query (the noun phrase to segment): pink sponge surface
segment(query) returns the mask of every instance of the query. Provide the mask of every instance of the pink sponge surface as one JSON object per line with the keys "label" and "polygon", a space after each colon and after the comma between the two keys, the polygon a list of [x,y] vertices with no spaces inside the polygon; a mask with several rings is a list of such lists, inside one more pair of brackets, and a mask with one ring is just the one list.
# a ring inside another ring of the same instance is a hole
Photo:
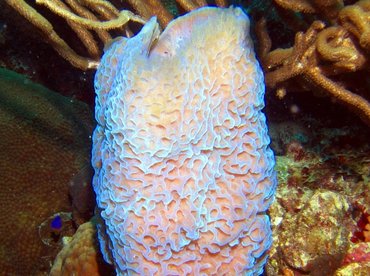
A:
{"label": "pink sponge surface", "polygon": [[249,32],[249,20],[240,8],[221,9],[208,7],[192,12],[173,21],[161,35],[155,18],[151,19],[135,37],[118,39],[107,50],[96,75],[96,119],[98,123],[93,138],[93,164],[95,171],[93,183],[102,217],[105,223],[101,243],[106,253],[106,259],[115,265],[118,274],[167,275],[234,275],[244,272],[251,275],[261,273],[272,240],[269,219],[265,212],[271,203],[276,186],[273,152],[268,148],[269,140],[265,118],[262,112],[264,91],[263,74],[256,60]]}

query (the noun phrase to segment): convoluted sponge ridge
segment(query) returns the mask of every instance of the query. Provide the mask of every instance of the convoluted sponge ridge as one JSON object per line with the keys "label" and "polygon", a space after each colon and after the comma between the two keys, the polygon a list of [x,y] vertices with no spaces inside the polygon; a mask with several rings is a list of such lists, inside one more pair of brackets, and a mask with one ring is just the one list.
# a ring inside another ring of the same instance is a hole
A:
{"label": "convoluted sponge ridge", "polygon": [[161,35],[158,25],[154,18],[149,21],[138,35],[129,39],[122,39],[112,44],[103,57],[95,79],[97,98],[96,118],[98,125],[94,133],[93,163],[95,174],[93,182],[101,215],[105,222],[105,232],[109,238],[107,242],[101,241],[104,248],[108,247],[112,254],[107,260],[115,264],[118,274],[167,275],[237,275],[243,272],[252,276],[261,273],[266,257],[266,252],[272,241],[269,219],[265,212],[271,203],[276,185],[273,152],[268,148],[269,140],[265,118],[262,112],[264,91],[263,74],[256,60],[249,32],[249,20],[240,8],[203,8],[174,20]]}

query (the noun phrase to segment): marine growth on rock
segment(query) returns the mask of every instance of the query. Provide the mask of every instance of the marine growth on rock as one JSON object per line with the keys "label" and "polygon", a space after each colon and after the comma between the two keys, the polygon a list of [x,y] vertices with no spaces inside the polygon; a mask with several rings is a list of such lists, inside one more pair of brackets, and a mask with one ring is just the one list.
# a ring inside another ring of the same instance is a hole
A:
{"label": "marine growth on rock", "polygon": [[114,265],[118,275],[130,274],[155,275],[241,275],[257,275],[261,273],[272,241],[269,218],[266,212],[273,199],[277,182],[274,170],[274,156],[270,148],[265,117],[261,110],[264,105],[264,90],[263,75],[255,56],[249,32],[249,19],[240,8],[221,9],[208,7],[194,11],[171,22],[161,35],[155,17],[148,21],[139,34],[131,38],[122,38],[116,41],[107,49],[95,78],[97,126],[93,136],[93,156],[92,161],[95,171],[93,183],[101,216],[105,224],[100,227],[100,242],[106,260]]}

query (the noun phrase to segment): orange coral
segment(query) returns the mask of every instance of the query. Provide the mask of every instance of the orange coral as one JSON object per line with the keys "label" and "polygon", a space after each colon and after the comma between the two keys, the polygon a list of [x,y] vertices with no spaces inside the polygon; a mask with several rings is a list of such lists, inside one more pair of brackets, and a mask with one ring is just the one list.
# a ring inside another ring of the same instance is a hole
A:
{"label": "orange coral", "polygon": [[64,239],[64,246],[57,256],[50,272],[50,276],[69,276],[67,275],[91,276],[108,275],[112,273],[107,266],[103,264],[103,259],[99,250],[99,247],[96,235],[96,225],[92,222],[88,222],[81,225],[73,237]]}
{"label": "orange coral", "polygon": [[68,197],[68,184],[72,176],[89,156],[89,140],[88,136],[91,130],[91,122],[90,113],[86,105],[67,99],[37,85],[32,84],[28,79],[1,68],[0,73],[0,166],[1,184],[0,197],[1,201],[0,222],[0,242],[2,250],[0,252],[0,266],[4,275],[35,275],[49,270],[49,264],[55,253],[55,249],[44,244],[38,232],[38,226],[51,215],[61,211],[70,211],[71,207]]}

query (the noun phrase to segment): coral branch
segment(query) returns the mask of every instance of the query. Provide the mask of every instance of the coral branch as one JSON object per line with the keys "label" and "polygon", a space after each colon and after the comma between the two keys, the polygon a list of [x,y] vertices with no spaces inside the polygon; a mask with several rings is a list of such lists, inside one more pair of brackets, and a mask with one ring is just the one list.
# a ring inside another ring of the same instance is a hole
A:
{"label": "coral branch", "polygon": [[99,61],[88,58],[83,57],[79,55],[71,48],[68,45],[54,30],[50,22],[41,15],[33,8],[24,1],[22,0],[6,0],[7,3],[34,25],[42,31],[47,37],[48,41],[61,56],[68,61],[74,66],[83,70],[90,69],[94,69],[98,67]]}
{"label": "coral branch", "polygon": [[309,13],[313,13],[316,11],[310,2],[311,1],[303,0],[299,1],[291,0],[275,0],[276,3],[282,7],[286,9],[293,10],[301,12]]}
{"label": "coral branch", "polygon": [[198,5],[192,1],[190,0],[180,0],[176,1],[181,5],[181,7],[185,9],[187,11],[191,11],[195,9],[199,8],[199,5]]}
{"label": "coral branch", "polygon": [[341,8],[343,8],[343,0],[314,0],[308,1],[310,0],[274,0],[277,4],[286,9],[292,10],[297,12],[308,13],[313,14],[314,13],[323,15],[324,18],[330,20],[336,19]]}
{"label": "coral branch", "polygon": [[356,2],[356,5],[347,6],[341,11],[338,18],[341,25],[343,25],[346,29],[357,37],[361,46],[362,47],[370,51],[370,1],[366,0]]}
{"label": "coral branch", "polygon": [[222,7],[227,7],[228,4],[226,0],[217,0],[215,1],[217,6]]}
{"label": "coral branch", "polygon": [[[86,48],[90,56],[94,57],[94,59],[99,59],[100,54],[101,54],[98,46],[96,42],[93,37],[92,33],[88,30],[74,22],[69,20],[67,20],[67,24],[72,28]],[[70,10],[68,6],[61,1],[59,0],[55,0],[55,4],[61,9]],[[69,1],[72,5],[72,9],[77,10],[81,12],[81,7],[77,4],[75,0],[71,0]]]}
{"label": "coral branch", "polygon": [[157,17],[159,21],[162,26],[166,26],[173,18],[173,17],[165,8],[160,0],[146,0],[148,6],[151,11],[151,16],[157,16]]}
{"label": "coral branch", "polygon": [[[266,85],[270,88],[285,89],[289,80],[295,77],[302,77],[314,86],[319,86],[331,96],[339,100],[360,115],[365,122],[370,124],[370,103],[366,97],[349,91],[343,84],[338,84],[328,77],[333,76],[338,76],[348,73],[355,73],[361,70],[368,70],[370,57],[369,53],[370,43],[370,0],[363,0],[343,8],[343,2],[339,0],[315,1],[295,0],[274,0],[280,5],[288,9],[305,12],[313,12],[333,22],[333,26],[327,26],[321,21],[314,21],[306,32],[297,32],[293,47],[286,49],[276,49],[271,51],[271,41],[268,35],[265,20],[258,22],[256,29],[260,43],[260,56],[265,72]],[[309,9],[308,5],[312,5],[313,10]]]}
{"label": "coral branch", "polygon": [[[60,55],[74,66],[83,70],[92,69],[96,69],[99,64],[99,59],[101,54],[98,45],[93,36],[88,29],[96,31],[96,32],[105,45],[112,39],[107,30],[115,28],[119,28],[123,26],[129,21],[135,21],[143,24],[146,22],[142,17],[127,10],[118,11],[110,2],[101,0],[83,0],[79,1],[73,0],[65,0],[69,7],[62,1],[58,0],[36,0],[36,3],[44,5],[54,13],[59,15],[64,18],[85,46],[90,57],[84,57],[77,54],[54,30],[52,24],[32,7],[23,0],[6,0],[6,3],[13,8],[35,26],[47,37],[48,41]],[[103,22],[97,15],[105,19]],[[149,3],[157,2],[153,0]],[[126,28],[126,33],[130,33]]]}
{"label": "coral branch", "polygon": [[56,4],[55,0],[36,0],[36,3],[44,5],[48,8],[53,12],[66,19],[66,20],[70,20],[77,23],[90,29],[105,29],[107,30],[117,28],[122,26],[131,20],[137,22],[144,24],[145,20],[131,12],[127,10],[122,10],[117,18],[107,21],[101,22],[78,16],[66,9],[64,9],[60,6]]}
{"label": "coral branch", "polygon": [[333,81],[328,78],[321,72],[319,67],[315,67],[306,71],[305,73],[310,79],[323,88],[335,98],[341,101],[354,110],[366,121],[369,122],[370,116],[370,102],[363,98],[357,95],[342,87]]}
{"label": "coral branch", "polygon": [[333,70],[341,70],[341,72],[354,72],[360,69],[364,66],[366,61],[366,57],[356,47],[353,40],[349,37],[349,33],[342,27],[338,26],[334,26],[325,29],[318,34],[316,45],[318,51],[323,59],[332,62]]}
{"label": "coral branch", "polygon": [[[98,18],[91,12],[86,8],[81,5],[77,0],[66,0],[66,1],[71,8],[72,9],[78,14],[83,17],[93,20],[98,20]],[[118,15],[118,10],[117,13],[113,12],[114,11],[107,10],[103,7],[104,8],[100,8],[97,6],[95,6],[99,9],[95,10],[103,17],[107,19]],[[104,43],[105,44],[112,39],[112,38],[108,32],[104,30],[96,29],[98,30],[95,30],[99,37]],[[83,43],[82,39],[81,40]]]}

